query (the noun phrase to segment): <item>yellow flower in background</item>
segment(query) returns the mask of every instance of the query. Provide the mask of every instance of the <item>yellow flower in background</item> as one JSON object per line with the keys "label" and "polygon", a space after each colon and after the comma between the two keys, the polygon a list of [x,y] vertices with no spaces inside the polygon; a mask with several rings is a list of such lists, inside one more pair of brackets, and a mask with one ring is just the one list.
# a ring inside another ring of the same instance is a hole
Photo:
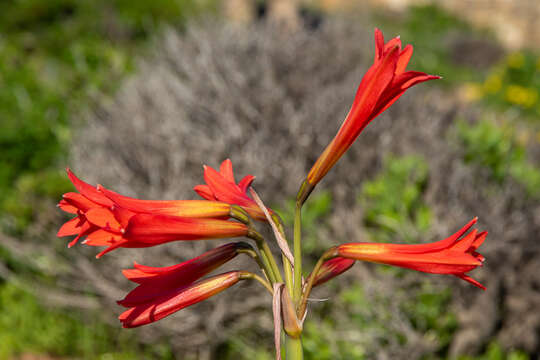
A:
{"label": "yellow flower in background", "polygon": [[536,89],[532,88],[528,88],[518,85],[509,85],[506,90],[505,98],[508,102],[528,108],[532,107],[537,102],[538,98],[538,93]]}
{"label": "yellow flower in background", "polygon": [[479,100],[483,97],[483,90],[481,85],[476,83],[466,83],[463,87],[462,89],[461,96],[465,101],[472,102]]}
{"label": "yellow flower in background", "polygon": [[489,75],[488,77],[484,82],[483,87],[486,93],[495,93],[499,91],[501,89],[502,85],[502,78],[500,74],[496,73]]}
{"label": "yellow flower in background", "polygon": [[517,53],[510,54],[507,59],[507,63],[510,68],[513,68],[518,69],[524,66],[525,58],[523,54],[519,52],[515,52]]}

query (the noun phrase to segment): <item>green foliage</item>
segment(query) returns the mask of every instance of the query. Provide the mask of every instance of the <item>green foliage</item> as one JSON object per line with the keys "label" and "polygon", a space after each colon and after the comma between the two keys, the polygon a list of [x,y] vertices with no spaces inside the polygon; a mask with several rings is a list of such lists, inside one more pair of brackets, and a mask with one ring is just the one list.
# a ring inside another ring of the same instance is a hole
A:
{"label": "green foliage", "polygon": [[458,325],[455,315],[451,312],[449,308],[451,301],[451,292],[449,288],[441,289],[437,289],[427,281],[420,285],[419,289],[411,289],[407,290],[413,295],[402,305],[402,311],[413,327],[427,338],[437,343],[438,347],[438,353],[443,353],[447,348]]}
{"label": "green foliage", "polygon": [[507,109],[511,108],[519,111],[521,115],[527,115],[536,117],[540,117],[540,56],[528,51],[523,51],[510,54],[496,66],[492,67],[483,82],[471,85],[474,94],[472,98],[482,98],[487,104],[494,105],[501,109]]}
{"label": "green foliage", "polygon": [[67,188],[67,180],[57,171],[59,163],[65,162],[67,145],[70,139],[69,120],[74,113],[80,112],[98,93],[114,90],[120,78],[132,69],[132,56],[145,39],[163,23],[180,24],[194,9],[194,0],[20,0],[0,2],[0,109],[0,151],[2,159],[0,163],[0,215],[7,213],[15,217],[15,231],[24,228],[31,219],[37,198],[44,196],[58,197]]}
{"label": "green foliage", "polygon": [[540,169],[528,162],[524,145],[520,144],[517,139],[514,128],[508,125],[499,126],[491,121],[483,120],[473,125],[470,125],[463,121],[458,122],[457,127],[458,138],[463,147],[465,161],[475,163],[489,169],[494,180],[501,183],[510,176],[525,188],[530,195],[535,196],[540,196]]}
{"label": "green foliage", "polygon": [[[325,217],[330,214],[332,203],[332,198],[330,192],[326,191],[319,191],[311,195],[309,199],[302,208],[302,246],[304,251],[308,254],[312,254],[320,250],[325,250],[325,245],[320,242],[317,234],[324,222]],[[288,200],[283,208],[276,210],[287,227],[291,228],[294,222],[295,200]],[[320,253],[314,255],[320,256]]]}
{"label": "green foliage", "polygon": [[364,221],[376,241],[395,241],[397,237],[406,242],[413,242],[418,240],[418,236],[428,230],[431,222],[431,212],[429,208],[423,201],[422,196],[428,180],[428,165],[421,157],[412,155],[401,157],[388,156],[385,160],[383,168],[376,178],[363,184],[359,197],[359,201],[364,211]]}
{"label": "green foliage", "polygon": [[468,39],[472,37],[486,36],[461,19],[451,14],[442,8],[433,4],[409,7],[403,17],[391,17],[386,13],[379,15],[377,21],[383,23],[386,32],[392,31],[399,34],[406,44],[414,44],[415,53],[408,68],[416,70],[439,75],[445,78],[444,84],[460,83],[465,80],[480,79],[480,72],[469,67],[457,64],[453,61],[452,50],[449,45],[451,41],[459,38]]}
{"label": "green foliage", "polygon": [[484,354],[474,357],[466,356],[459,357],[458,360],[527,360],[529,359],[528,355],[521,351],[517,350],[513,350],[509,352],[505,353],[505,352],[499,344],[495,343],[491,343],[486,350]]}
{"label": "green foliage", "polygon": [[[9,359],[18,354],[29,353],[45,353],[57,356],[81,357],[87,359],[142,359],[151,355],[150,350],[141,351],[140,347],[128,339],[129,334],[117,327],[112,327],[99,322],[95,319],[85,321],[60,310],[50,310],[40,306],[33,296],[11,284],[1,284],[0,289],[0,359]],[[159,354],[161,359],[171,359],[172,356],[165,347],[156,346],[152,350],[155,355]]]}

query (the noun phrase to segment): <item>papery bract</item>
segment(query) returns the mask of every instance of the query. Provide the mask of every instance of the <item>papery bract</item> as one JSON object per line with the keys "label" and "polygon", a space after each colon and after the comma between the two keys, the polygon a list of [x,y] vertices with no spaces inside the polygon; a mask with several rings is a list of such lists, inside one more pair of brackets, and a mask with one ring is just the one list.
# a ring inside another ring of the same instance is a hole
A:
{"label": "papery bract", "polygon": [[173,285],[169,288],[162,287],[160,292],[156,293],[155,296],[148,296],[145,302],[140,302],[133,306],[125,306],[131,308],[119,316],[119,319],[125,328],[130,328],[145,325],[157,321],[182,309],[189,306],[207,299],[236,284],[241,278],[242,272],[237,271],[233,271],[204,279],[183,287],[177,287]]}
{"label": "papery bract", "polygon": [[369,123],[374,118],[394,103],[406,90],[412,86],[425,81],[439,78],[439,77],[415,71],[404,71],[413,53],[413,47],[409,45],[402,49],[399,37],[394,38],[385,44],[382,32],[376,28],[375,33],[375,57],[373,65],[367,71],[359,86],[352,106],[339,131],[314,164],[307,176],[307,182],[312,189],[319,182],[352,144],[359,134]]}
{"label": "papery bract", "polygon": [[[231,160],[227,159],[222,162],[219,172],[208,166],[204,165],[204,178],[207,185],[198,185],[193,188],[200,196],[208,200],[221,201],[233,205],[241,206],[250,216],[257,220],[266,221],[265,215],[252,198],[247,195],[247,190],[255,178],[253,175],[246,175],[237,185],[235,180]],[[270,213],[273,212],[269,209]]]}
{"label": "papery bract", "polygon": [[453,235],[443,240],[432,243],[420,244],[359,243],[349,243],[338,246],[338,255],[345,258],[385,264],[402,267],[429,273],[454,275],[473,284],[478,287],[485,289],[479,282],[465,274],[483,264],[484,257],[475,251],[486,238],[487,232],[477,233],[476,229],[469,232],[466,236],[462,237],[476,222],[475,218]]}

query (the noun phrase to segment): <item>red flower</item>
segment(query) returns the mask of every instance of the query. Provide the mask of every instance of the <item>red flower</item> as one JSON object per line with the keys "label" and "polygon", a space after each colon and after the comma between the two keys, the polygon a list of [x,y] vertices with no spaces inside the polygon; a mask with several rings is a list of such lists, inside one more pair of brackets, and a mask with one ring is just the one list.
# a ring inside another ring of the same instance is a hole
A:
{"label": "red flower", "polygon": [[[58,206],[66,212],[77,214],[77,217],[64,224],[58,232],[58,237],[76,235],[76,238],[67,245],[72,246],[82,237],[87,237],[85,244],[93,246],[109,246],[106,250],[99,253],[97,257],[119,247],[148,247],[175,240],[193,240],[243,236],[247,235],[247,228],[244,224],[223,220],[207,218],[215,216],[220,217],[227,217],[231,206],[225,203],[193,200],[175,201],[163,201],[141,200],[126,197],[100,187],[96,188],[80,180],[68,168],[68,175],[80,193],[66,193]],[[181,216],[172,216],[168,214],[175,214]]]}
{"label": "red flower", "polygon": [[130,328],[148,324],[159,320],[189,306],[202,301],[232,286],[242,279],[242,272],[238,271],[234,271],[218,275],[184,286],[179,287],[172,285],[168,288],[164,283],[159,293],[151,294],[144,301],[131,303],[125,307],[132,307],[120,315],[119,318],[125,328]]}
{"label": "red flower", "polygon": [[153,267],[145,266],[135,263],[133,269],[129,269],[123,270],[123,274],[130,280],[139,284],[136,288],[129,293],[123,300],[117,302],[124,307],[134,307],[148,302],[158,297],[163,296],[189,285],[220,266],[229,261],[239,254],[239,250],[252,248],[247,244],[240,242],[235,243],[229,243],[208,251],[197,257],[176,265],[167,267]]}
{"label": "red flower", "polygon": [[231,159],[227,159],[222,162],[219,172],[208,166],[204,165],[204,178],[207,185],[198,185],[193,188],[200,196],[208,200],[215,200],[224,202],[233,205],[238,205],[248,212],[249,215],[255,219],[262,221],[266,221],[266,217],[254,200],[247,195],[247,190],[255,178],[254,176],[250,175],[245,176],[237,185],[235,182]]}
{"label": "red flower", "polygon": [[318,159],[311,169],[307,177],[307,182],[313,187],[319,182],[352,144],[359,134],[369,123],[374,118],[394,103],[408,88],[419,83],[440,77],[414,71],[405,71],[414,49],[409,45],[402,49],[399,37],[394,38],[385,44],[382,32],[375,28],[375,43],[376,49],[374,63],[367,71],[358,88],[352,107],[337,134]]}
{"label": "red flower", "polygon": [[465,274],[483,264],[485,258],[475,251],[486,238],[487,232],[477,233],[476,229],[461,238],[476,222],[476,217],[456,233],[445,239],[434,243],[406,245],[402,244],[352,243],[343,244],[338,247],[339,256],[350,259],[368,261],[402,267],[429,273],[454,275],[473,284],[478,287],[485,289],[480,283]]}
{"label": "red flower", "polygon": [[[323,263],[317,274],[313,284],[313,287],[320,285],[345,272],[351,268],[354,265],[355,261],[354,259],[343,258],[341,257],[337,257],[327,261]],[[309,277],[306,282],[307,284],[309,281]],[[310,277],[313,275],[311,273]]]}

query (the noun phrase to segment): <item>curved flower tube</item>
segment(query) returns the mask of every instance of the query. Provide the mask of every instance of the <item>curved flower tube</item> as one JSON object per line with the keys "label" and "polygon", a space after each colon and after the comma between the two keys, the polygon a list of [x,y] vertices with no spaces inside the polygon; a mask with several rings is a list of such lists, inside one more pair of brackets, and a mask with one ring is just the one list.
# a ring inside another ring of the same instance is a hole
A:
{"label": "curved flower tube", "polygon": [[230,211],[230,205],[222,202],[198,200],[175,200],[169,201],[141,200],[120,195],[99,185],[95,187],[77,178],[71,170],[67,169],[68,176],[79,193],[71,192],[64,194],[58,205],[63,211],[78,215],[61,226],[57,234],[59,237],[76,235],[75,239],[69,243],[68,247],[73,246],[81,238],[95,231],[100,227],[87,220],[87,213],[92,210],[91,215],[110,213],[116,208],[124,208],[123,213],[133,215],[139,213],[146,213],[160,215],[178,216],[188,218],[228,218]]}
{"label": "curved flower tube", "polygon": [[[375,29],[375,56],[373,65],[368,69],[359,86],[352,106],[347,116],[337,134],[319,157],[309,172],[306,181],[311,189],[319,182],[352,144],[364,128],[377,116],[389,107],[409,88],[419,83],[433,79],[437,79],[441,77],[426,74],[422,72],[412,71],[404,71],[413,53],[412,45],[408,45],[403,48],[399,37],[394,38],[385,44],[383,34],[379,29]],[[303,200],[310,194],[306,194]]]}
{"label": "curved flower tube", "polygon": [[345,258],[373,262],[407,268],[428,273],[454,275],[480,288],[485,290],[484,285],[465,274],[483,264],[485,258],[476,251],[486,238],[488,232],[477,233],[476,228],[463,237],[462,237],[477,221],[476,217],[460,230],[446,239],[432,243],[405,245],[407,244],[349,243],[338,246],[338,255]]}
{"label": "curved flower tube", "polygon": [[[247,175],[237,184],[235,180],[231,160],[226,158],[221,164],[219,172],[211,167],[204,165],[204,173],[205,185],[198,185],[194,187],[194,191],[198,193],[203,198],[207,200],[224,202],[233,205],[239,205],[253,218],[260,221],[267,221],[265,215],[253,199],[247,195],[247,190],[255,178],[253,175]],[[272,212],[270,209],[268,209],[271,214]]]}
{"label": "curved flower tube", "polygon": [[149,294],[145,299],[139,302],[125,303],[119,302],[119,304],[130,308],[119,316],[119,320],[121,321],[124,328],[132,328],[148,324],[157,321],[178,311],[184,308],[207,299],[232,286],[242,279],[242,272],[238,271],[234,271],[218,275],[184,286],[178,286],[169,283],[169,287],[165,286],[161,287],[160,291],[153,294]]}
{"label": "curved flower tube", "polygon": [[173,289],[179,289],[191,284],[232,259],[240,253],[239,250],[252,248],[247,243],[240,242],[226,244],[208,251],[195,258],[173,266],[163,267],[157,267],[143,266],[134,262],[134,269],[124,269],[123,273],[125,277],[139,285],[128,294],[124,299],[117,302],[119,304],[126,307],[136,306],[142,303],[149,301],[154,298],[168,293]]}
{"label": "curved flower tube", "polygon": [[83,243],[90,246],[107,246],[107,248],[98,254],[98,258],[108,252],[120,247],[131,248],[140,248],[154,246],[173,241],[194,240],[199,240],[247,236],[249,229],[245,224],[231,221],[212,219],[184,218],[164,215],[136,214],[116,206],[114,209],[96,208],[92,209],[85,214],[87,221],[94,230],[86,235],[86,239]]}

